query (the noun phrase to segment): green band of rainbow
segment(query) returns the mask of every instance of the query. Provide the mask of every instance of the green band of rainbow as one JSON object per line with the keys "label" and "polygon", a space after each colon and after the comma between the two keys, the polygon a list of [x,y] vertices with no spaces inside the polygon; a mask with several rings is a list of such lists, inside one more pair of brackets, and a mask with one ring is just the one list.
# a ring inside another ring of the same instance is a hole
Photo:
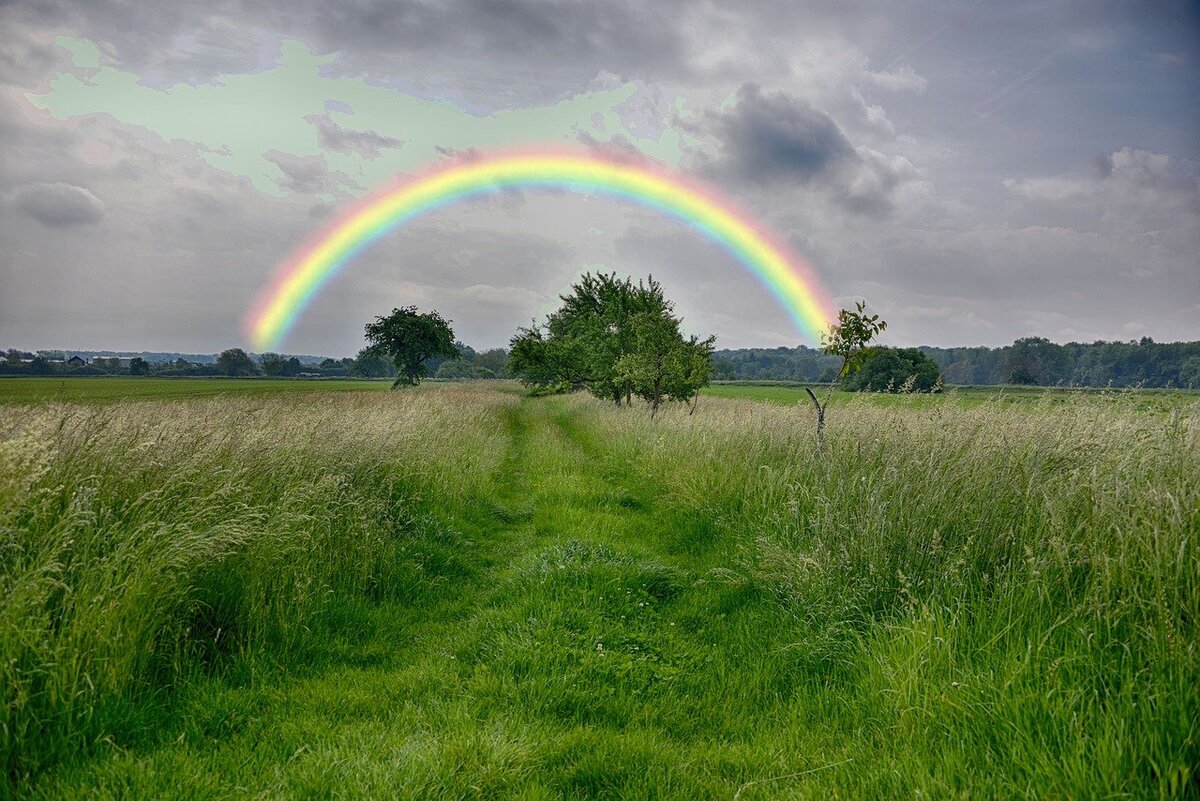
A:
{"label": "green band of rainbow", "polygon": [[786,309],[802,336],[815,344],[831,318],[829,304],[810,267],[797,256],[790,254],[730,203],[686,179],[657,167],[582,154],[537,153],[490,157],[445,165],[371,195],[342,215],[284,263],[248,317],[249,334],[257,350],[274,350],[321,288],[357,254],[392,229],[420,215],[454,202],[505,188],[555,188],[610,195],[658,210],[685,222],[727,250],[751,272]]}

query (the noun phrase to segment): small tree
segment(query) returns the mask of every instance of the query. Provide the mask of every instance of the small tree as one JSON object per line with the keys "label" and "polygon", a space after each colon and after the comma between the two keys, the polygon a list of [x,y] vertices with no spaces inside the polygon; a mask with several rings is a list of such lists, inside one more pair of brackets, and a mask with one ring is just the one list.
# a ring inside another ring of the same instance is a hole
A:
{"label": "small tree", "polygon": [[417,307],[394,308],[390,315],[378,317],[364,327],[368,345],[367,351],[390,356],[395,363],[398,371],[393,387],[419,384],[429,371],[425,363],[429,358],[440,357],[451,360],[461,358],[460,352],[455,345],[454,335],[448,321],[442,318],[438,312],[418,313]]}
{"label": "small tree", "polygon": [[854,311],[843,309],[838,312],[838,322],[830,324],[828,332],[822,336],[822,352],[842,358],[841,365],[830,384],[823,401],[819,401],[810,388],[805,388],[817,412],[818,448],[823,446],[826,411],[834,386],[850,373],[861,369],[862,363],[871,351],[869,344],[878,334],[885,330],[887,324],[876,315],[866,316],[864,301],[858,301]]}
{"label": "small tree", "polygon": [[130,362],[130,374],[135,376],[140,375],[147,375],[150,371],[150,365],[146,360],[140,357],[133,357]]}

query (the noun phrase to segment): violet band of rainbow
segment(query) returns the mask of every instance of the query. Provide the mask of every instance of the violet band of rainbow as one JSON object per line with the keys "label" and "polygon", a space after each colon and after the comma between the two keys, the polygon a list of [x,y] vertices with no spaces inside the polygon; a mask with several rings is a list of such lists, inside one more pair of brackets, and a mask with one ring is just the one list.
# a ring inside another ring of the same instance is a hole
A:
{"label": "violet band of rainbow", "polygon": [[800,335],[815,345],[831,319],[831,307],[809,264],[779,245],[744,213],[708,189],[658,167],[583,154],[535,153],[492,157],[443,165],[422,175],[392,185],[363,199],[334,221],[285,262],[248,317],[249,335],[258,351],[275,349],[322,288],[359,253],[401,224],[452,203],[509,188],[553,188],[612,196],[654,209],[681,220],[724,249],[748,269],[788,313]]}

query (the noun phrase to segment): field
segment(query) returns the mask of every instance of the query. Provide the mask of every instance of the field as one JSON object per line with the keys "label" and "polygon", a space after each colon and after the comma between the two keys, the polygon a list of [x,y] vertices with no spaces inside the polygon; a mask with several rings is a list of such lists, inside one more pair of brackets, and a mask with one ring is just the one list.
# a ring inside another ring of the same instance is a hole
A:
{"label": "field", "polygon": [[337,379],[315,380],[257,378],[251,379],[203,378],[101,377],[72,378],[18,377],[0,377],[0,405],[48,402],[109,403],[116,401],[173,398],[181,399],[233,395],[274,395],[284,392],[308,393],[334,391],[354,391],[388,389],[391,382],[384,380],[349,380]]}
{"label": "field", "polygon": [[218,397],[49,397],[0,405],[0,684],[4,693],[0,740],[7,794],[36,798],[279,797],[528,798],[1196,797],[1200,787],[1200,405],[1195,394],[1038,393],[1023,397],[838,397],[819,451],[808,406],[761,402],[767,388],[713,387],[696,408],[649,415],[578,396],[528,399],[512,384],[428,385],[404,392],[324,392],[331,383],[289,382],[285,392],[224,392]]}

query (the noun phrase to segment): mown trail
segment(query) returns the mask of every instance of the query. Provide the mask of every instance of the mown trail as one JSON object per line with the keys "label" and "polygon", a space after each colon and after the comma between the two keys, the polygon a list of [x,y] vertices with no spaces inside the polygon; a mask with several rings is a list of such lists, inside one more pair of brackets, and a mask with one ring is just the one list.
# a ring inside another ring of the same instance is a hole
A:
{"label": "mown trail", "polygon": [[635,475],[579,417],[578,407],[558,399],[524,399],[505,413],[506,453],[485,494],[433,515],[440,546],[427,562],[429,591],[413,602],[344,603],[333,612],[341,636],[318,664],[256,669],[253,658],[233,674],[204,680],[183,692],[173,729],[152,737],[148,745],[114,753],[45,776],[34,792],[47,797],[70,796],[520,798],[732,797],[747,781],[771,779],[742,789],[742,798],[803,794],[805,777],[773,779],[839,762],[835,730],[827,716],[817,728],[793,702],[797,664],[777,607],[748,588],[712,580],[711,566],[723,563],[730,545],[717,542],[704,524],[658,507],[656,487]]}

